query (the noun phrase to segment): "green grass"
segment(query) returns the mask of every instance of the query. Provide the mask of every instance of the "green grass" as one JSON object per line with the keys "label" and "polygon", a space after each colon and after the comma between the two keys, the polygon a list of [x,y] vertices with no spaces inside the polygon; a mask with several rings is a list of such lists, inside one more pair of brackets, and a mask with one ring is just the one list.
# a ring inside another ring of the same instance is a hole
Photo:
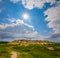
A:
{"label": "green grass", "polygon": [[10,56],[9,52],[7,48],[7,43],[1,42],[0,43],[0,58],[10,58]]}
{"label": "green grass", "polygon": [[[10,52],[13,51],[15,51],[19,53],[18,58],[60,58],[60,43],[48,44],[44,45],[40,45],[36,44],[34,45],[32,44],[27,46],[19,45],[15,44],[17,45],[13,45],[6,43],[2,43],[1,41],[0,46],[0,58],[11,58]],[[49,50],[48,47],[53,47],[55,49],[53,50]]]}

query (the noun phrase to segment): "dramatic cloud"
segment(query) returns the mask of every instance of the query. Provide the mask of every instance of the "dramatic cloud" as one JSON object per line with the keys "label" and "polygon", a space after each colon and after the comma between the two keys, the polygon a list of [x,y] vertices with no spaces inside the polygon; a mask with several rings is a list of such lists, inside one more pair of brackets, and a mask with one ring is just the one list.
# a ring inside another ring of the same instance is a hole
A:
{"label": "dramatic cloud", "polygon": [[21,25],[24,25],[28,27],[33,29],[34,31],[34,27],[33,26],[26,23],[23,22],[25,21],[18,19],[17,20],[13,18],[12,19],[8,19],[10,22],[10,24],[6,24],[8,23],[4,24],[4,23],[0,24],[0,29],[4,29],[8,27],[13,27]]}
{"label": "dramatic cloud", "polygon": [[9,41],[21,39],[25,39],[38,40],[44,40],[42,39],[46,38],[41,35],[38,35],[40,34],[36,31],[35,31],[33,26],[26,23],[22,20],[18,19],[17,19],[11,18],[13,19],[8,19],[10,23],[11,24],[4,24],[0,25],[0,41]]}
{"label": "dramatic cloud", "polygon": [[[0,40],[3,41],[7,41],[5,40],[9,41],[14,40],[25,39],[29,40],[27,39],[31,40],[29,39],[34,40],[43,40],[45,38],[37,33],[39,32],[34,31],[31,29],[25,26],[17,26],[15,27],[11,28],[13,27],[2,30],[0,30]],[[23,30],[23,28],[24,28],[24,29]]]}
{"label": "dramatic cloud", "polygon": [[53,29],[54,31],[54,33],[60,33],[60,11],[59,13],[60,9],[60,4],[56,6],[48,9],[49,10],[45,11],[45,15],[48,15],[46,19],[44,20],[49,21],[48,26],[48,27]]}
{"label": "dramatic cloud", "polygon": [[[13,0],[5,1],[1,0],[0,1],[0,5],[1,3],[0,10],[0,41],[5,40],[3,41],[7,40],[7,41],[19,39],[25,39],[40,40],[44,40],[42,39],[46,40],[44,39],[49,40],[56,41],[60,41],[60,12],[59,14],[60,10],[60,1],[58,0],[59,1],[55,0]],[[26,12],[31,15],[29,17],[28,20],[23,20],[26,19],[22,17],[23,12],[23,10],[25,14]],[[41,11],[43,7],[44,7],[43,11]],[[23,19],[18,19],[18,18],[22,18]],[[4,2],[2,3],[1,1],[2,1]],[[34,11],[31,10],[32,8],[33,10]],[[44,16],[45,13],[46,16]],[[47,3],[49,4],[44,4]],[[40,9],[35,9],[38,8]],[[36,17],[35,15],[36,13]],[[48,24],[47,22],[48,20]],[[47,27],[46,25],[47,23]],[[7,5],[4,5],[5,4]],[[27,10],[28,9],[30,10]]]}
{"label": "dramatic cloud", "polygon": [[54,34],[50,37],[53,38],[60,38],[60,34]]}
{"label": "dramatic cloud", "polygon": [[42,8],[43,7],[45,3],[50,3],[51,5],[55,3],[57,1],[53,0],[22,0],[22,4],[26,7],[24,8],[32,9],[36,7],[38,8]]}
{"label": "dramatic cloud", "polygon": [[25,8],[30,9],[32,9],[36,7],[38,8],[42,8],[43,7],[45,3],[50,3],[52,5],[57,1],[55,0],[10,0],[11,2],[16,3],[21,1]]}
{"label": "dramatic cloud", "polygon": [[[5,42],[5,40],[10,41],[11,40],[22,39],[28,39],[37,38],[39,36],[40,37],[38,33],[38,32],[35,31],[33,26],[25,23],[24,24],[23,20],[17,19],[18,20],[14,19],[8,19],[10,22],[10,24],[4,24],[0,25],[0,40],[4,40]],[[8,40],[8,39],[9,39],[9,40]]]}
{"label": "dramatic cloud", "polygon": [[[60,39],[60,4],[58,3],[53,7],[52,7],[45,11],[45,15],[47,15],[47,18],[45,20],[49,22],[47,25],[48,27],[53,29],[53,31],[54,31],[50,37],[50,40],[52,37],[52,40],[56,40],[60,41],[59,37]],[[60,1],[59,0],[59,2],[60,2]]]}

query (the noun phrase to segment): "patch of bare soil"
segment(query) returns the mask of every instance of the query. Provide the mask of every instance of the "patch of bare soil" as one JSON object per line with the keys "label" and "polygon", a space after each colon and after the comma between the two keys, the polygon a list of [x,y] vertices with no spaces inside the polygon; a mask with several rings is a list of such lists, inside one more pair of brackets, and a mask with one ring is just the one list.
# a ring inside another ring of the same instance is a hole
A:
{"label": "patch of bare soil", "polygon": [[11,58],[17,58],[17,52],[13,51],[11,53]]}
{"label": "patch of bare soil", "polygon": [[52,47],[46,47],[50,50],[54,50],[54,48]]}

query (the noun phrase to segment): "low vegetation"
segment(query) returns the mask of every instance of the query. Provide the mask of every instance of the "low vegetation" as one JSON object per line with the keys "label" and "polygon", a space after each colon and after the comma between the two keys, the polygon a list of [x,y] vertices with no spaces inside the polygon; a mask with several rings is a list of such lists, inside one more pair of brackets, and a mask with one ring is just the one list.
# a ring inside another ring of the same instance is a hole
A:
{"label": "low vegetation", "polygon": [[[17,44],[14,44],[6,42],[0,42],[0,58],[11,58],[11,52],[14,51],[18,53],[18,54],[17,58],[60,58],[60,43],[52,43],[48,44],[50,43],[44,44],[35,44],[23,45],[19,44],[21,43]],[[30,42],[29,41],[29,43],[30,43]]]}

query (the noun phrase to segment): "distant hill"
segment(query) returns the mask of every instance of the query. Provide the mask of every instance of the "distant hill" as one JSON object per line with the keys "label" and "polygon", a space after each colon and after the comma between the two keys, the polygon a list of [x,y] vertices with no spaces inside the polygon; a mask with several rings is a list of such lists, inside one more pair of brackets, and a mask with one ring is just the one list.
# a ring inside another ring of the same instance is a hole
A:
{"label": "distant hill", "polygon": [[56,43],[48,41],[36,40],[15,40],[11,42],[0,42],[0,58],[60,58],[60,43]]}
{"label": "distant hill", "polygon": [[53,44],[54,42],[45,41],[41,40],[15,40],[11,42],[8,43],[11,44],[17,44],[24,45],[35,44]]}

